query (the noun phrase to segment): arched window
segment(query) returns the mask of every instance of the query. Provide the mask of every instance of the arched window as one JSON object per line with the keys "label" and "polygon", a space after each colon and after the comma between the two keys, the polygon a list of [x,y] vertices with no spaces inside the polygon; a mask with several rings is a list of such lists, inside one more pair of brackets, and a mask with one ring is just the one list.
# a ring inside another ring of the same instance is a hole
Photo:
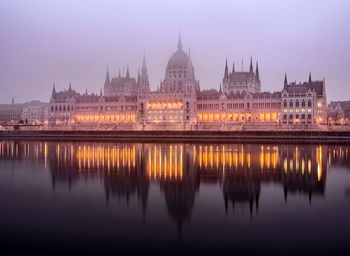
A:
{"label": "arched window", "polygon": [[308,107],[311,107],[312,105],[312,103],[310,99],[308,101]]}
{"label": "arched window", "polygon": [[182,82],[180,81],[178,81],[178,88],[181,89],[182,87]]}
{"label": "arched window", "polygon": [[70,110],[70,106],[68,104],[67,109],[69,112]]}
{"label": "arched window", "polygon": [[292,108],[293,108],[293,102],[294,101],[290,100],[289,107]]}
{"label": "arched window", "polygon": [[62,106],[60,104],[59,109],[59,111],[62,111]]}
{"label": "arched window", "polygon": [[56,104],[55,109],[55,111],[58,111],[58,106]]}
{"label": "arched window", "polygon": [[64,104],[63,109],[63,111],[66,111],[66,106]]}
{"label": "arched window", "polygon": [[54,106],[51,106],[51,111],[54,111]]}
{"label": "arched window", "polygon": [[189,102],[186,102],[186,108],[189,109]]}
{"label": "arched window", "polygon": [[305,100],[303,98],[302,103],[302,107],[305,107]]}
{"label": "arched window", "polygon": [[284,100],[283,106],[285,107],[283,108],[287,108],[287,100]]}
{"label": "arched window", "polygon": [[299,105],[299,100],[296,100],[296,106],[298,109]]}

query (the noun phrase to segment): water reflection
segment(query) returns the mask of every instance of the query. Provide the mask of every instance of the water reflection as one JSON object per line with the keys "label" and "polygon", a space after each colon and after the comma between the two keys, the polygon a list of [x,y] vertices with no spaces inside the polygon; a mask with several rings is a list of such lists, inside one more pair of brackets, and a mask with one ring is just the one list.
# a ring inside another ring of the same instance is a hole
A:
{"label": "water reflection", "polygon": [[166,202],[166,208],[171,219],[175,222],[180,233],[184,223],[189,221],[193,210],[197,194],[202,183],[219,184],[222,192],[223,202],[223,207],[227,213],[238,204],[248,206],[251,217],[258,210],[262,184],[272,183],[280,186],[283,191],[286,202],[289,194],[297,194],[302,195],[311,202],[314,195],[324,195],[327,175],[327,169],[330,164],[350,167],[350,157],[349,146],[300,145],[210,144],[135,144],[45,142],[29,142],[1,141],[0,146],[0,160],[11,162],[15,160],[41,161],[49,169],[53,189],[59,184],[66,184],[70,190],[79,179],[87,179],[97,177],[102,180],[107,204],[114,198],[122,199],[127,205],[132,197],[138,201],[144,217],[146,213],[151,184],[158,184]]}

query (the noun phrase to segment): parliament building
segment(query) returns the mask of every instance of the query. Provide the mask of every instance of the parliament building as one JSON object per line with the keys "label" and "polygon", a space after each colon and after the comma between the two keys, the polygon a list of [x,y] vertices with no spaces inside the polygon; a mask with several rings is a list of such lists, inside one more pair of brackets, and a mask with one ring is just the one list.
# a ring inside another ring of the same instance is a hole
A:
{"label": "parliament building", "polygon": [[167,63],[165,75],[155,91],[151,90],[148,75],[145,57],[143,59],[142,68],[136,78],[131,77],[127,67],[126,74],[111,78],[108,69],[103,89],[99,94],[79,93],[72,89],[70,84],[68,90],[56,91],[55,84],[53,86],[49,109],[49,122],[52,127],[68,128],[77,127],[83,129],[167,130],[237,130],[246,127],[254,128],[295,127],[316,127],[326,121],[327,104],[325,86],[325,80],[316,81],[312,79],[310,73],[308,81],[301,83],[288,83],[286,75],[281,91],[273,92],[261,92],[261,83],[258,63],[255,64],[255,71],[251,58],[249,71],[236,71],[234,65],[230,73],[226,59],[223,79],[218,89],[202,90],[199,81],[195,75],[195,70],[191,58],[190,52],[186,53],[183,49],[180,37],[175,51]]}

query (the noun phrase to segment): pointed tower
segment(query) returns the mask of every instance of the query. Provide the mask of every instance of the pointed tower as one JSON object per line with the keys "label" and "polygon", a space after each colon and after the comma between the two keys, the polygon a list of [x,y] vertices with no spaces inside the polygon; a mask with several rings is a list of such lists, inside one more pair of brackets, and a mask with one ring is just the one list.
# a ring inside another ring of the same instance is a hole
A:
{"label": "pointed tower", "polygon": [[233,73],[235,73],[235,68],[234,63],[233,61],[232,72]]}
{"label": "pointed tower", "polygon": [[102,89],[101,87],[100,93],[100,97],[102,97],[103,96]]}
{"label": "pointed tower", "polygon": [[221,95],[222,93],[222,87],[220,82],[219,94]]}
{"label": "pointed tower", "polygon": [[252,73],[253,73],[253,66],[252,62],[252,58],[251,56],[250,63],[250,67],[249,72]]}
{"label": "pointed tower", "polygon": [[140,83],[140,69],[138,69],[137,82],[138,86]]}
{"label": "pointed tower", "polygon": [[119,68],[119,73],[118,77],[121,78],[121,73]]}
{"label": "pointed tower", "polygon": [[144,54],[140,78],[140,87],[141,93],[148,93],[150,91],[148,75],[147,69],[146,60],[145,54]]}
{"label": "pointed tower", "polygon": [[285,72],[284,84],[284,88],[285,90],[288,84],[287,78],[287,74]]}
{"label": "pointed tower", "polygon": [[110,82],[109,69],[107,65],[107,69],[105,82],[105,86],[108,85],[110,85]]}
{"label": "pointed tower", "polygon": [[179,32],[179,37],[177,46],[178,50],[182,50],[182,44],[181,39],[181,35]]}
{"label": "pointed tower", "polygon": [[260,81],[259,73],[258,60],[256,63],[256,70],[255,74],[257,81]]}
{"label": "pointed tower", "polygon": [[109,74],[109,69],[107,65],[106,80],[105,78],[104,89],[104,94],[108,96],[109,96],[110,92],[110,88],[111,82]]}
{"label": "pointed tower", "polygon": [[53,84],[52,93],[52,97],[54,97],[56,93],[55,84],[54,82]]}
{"label": "pointed tower", "polygon": [[311,83],[312,82],[311,73],[310,71],[309,73],[309,77],[308,82]]}
{"label": "pointed tower", "polygon": [[69,91],[72,91],[71,82],[69,84]]}
{"label": "pointed tower", "polygon": [[227,58],[226,60],[225,66],[224,77],[224,81],[227,81],[228,79],[228,69]]}
{"label": "pointed tower", "polygon": [[129,70],[129,66],[127,65],[126,78],[130,78]]}

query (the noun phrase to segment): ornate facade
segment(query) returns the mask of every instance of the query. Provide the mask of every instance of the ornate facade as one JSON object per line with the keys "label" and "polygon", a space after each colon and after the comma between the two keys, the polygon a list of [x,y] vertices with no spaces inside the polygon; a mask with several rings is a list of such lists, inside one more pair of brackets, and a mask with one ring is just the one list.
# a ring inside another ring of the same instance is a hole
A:
{"label": "ornate facade", "polygon": [[261,92],[261,83],[258,62],[254,72],[251,58],[249,71],[236,72],[233,65],[232,72],[228,71],[227,60],[224,71],[223,82],[219,89],[201,90],[199,81],[195,78],[195,71],[191,58],[190,52],[186,53],[179,38],[177,49],[172,55],[167,63],[165,75],[156,90],[152,91],[150,87],[145,56],[143,59],[142,68],[136,79],[131,77],[128,68],[125,76],[119,75],[110,79],[108,67],[103,90],[99,94],[80,94],[73,90],[70,85],[68,90],[57,92],[54,84],[50,101],[49,116],[50,123],[54,125],[77,125],[83,127],[100,127],[120,129],[155,130],[199,130],[203,129],[228,130],[241,129],[243,125],[253,126],[272,125],[276,126],[305,125],[311,126],[323,123],[326,119],[326,109],[327,105],[325,87],[325,81],[313,81],[310,74],[308,82],[300,83],[288,83],[286,76],[282,92]]}

